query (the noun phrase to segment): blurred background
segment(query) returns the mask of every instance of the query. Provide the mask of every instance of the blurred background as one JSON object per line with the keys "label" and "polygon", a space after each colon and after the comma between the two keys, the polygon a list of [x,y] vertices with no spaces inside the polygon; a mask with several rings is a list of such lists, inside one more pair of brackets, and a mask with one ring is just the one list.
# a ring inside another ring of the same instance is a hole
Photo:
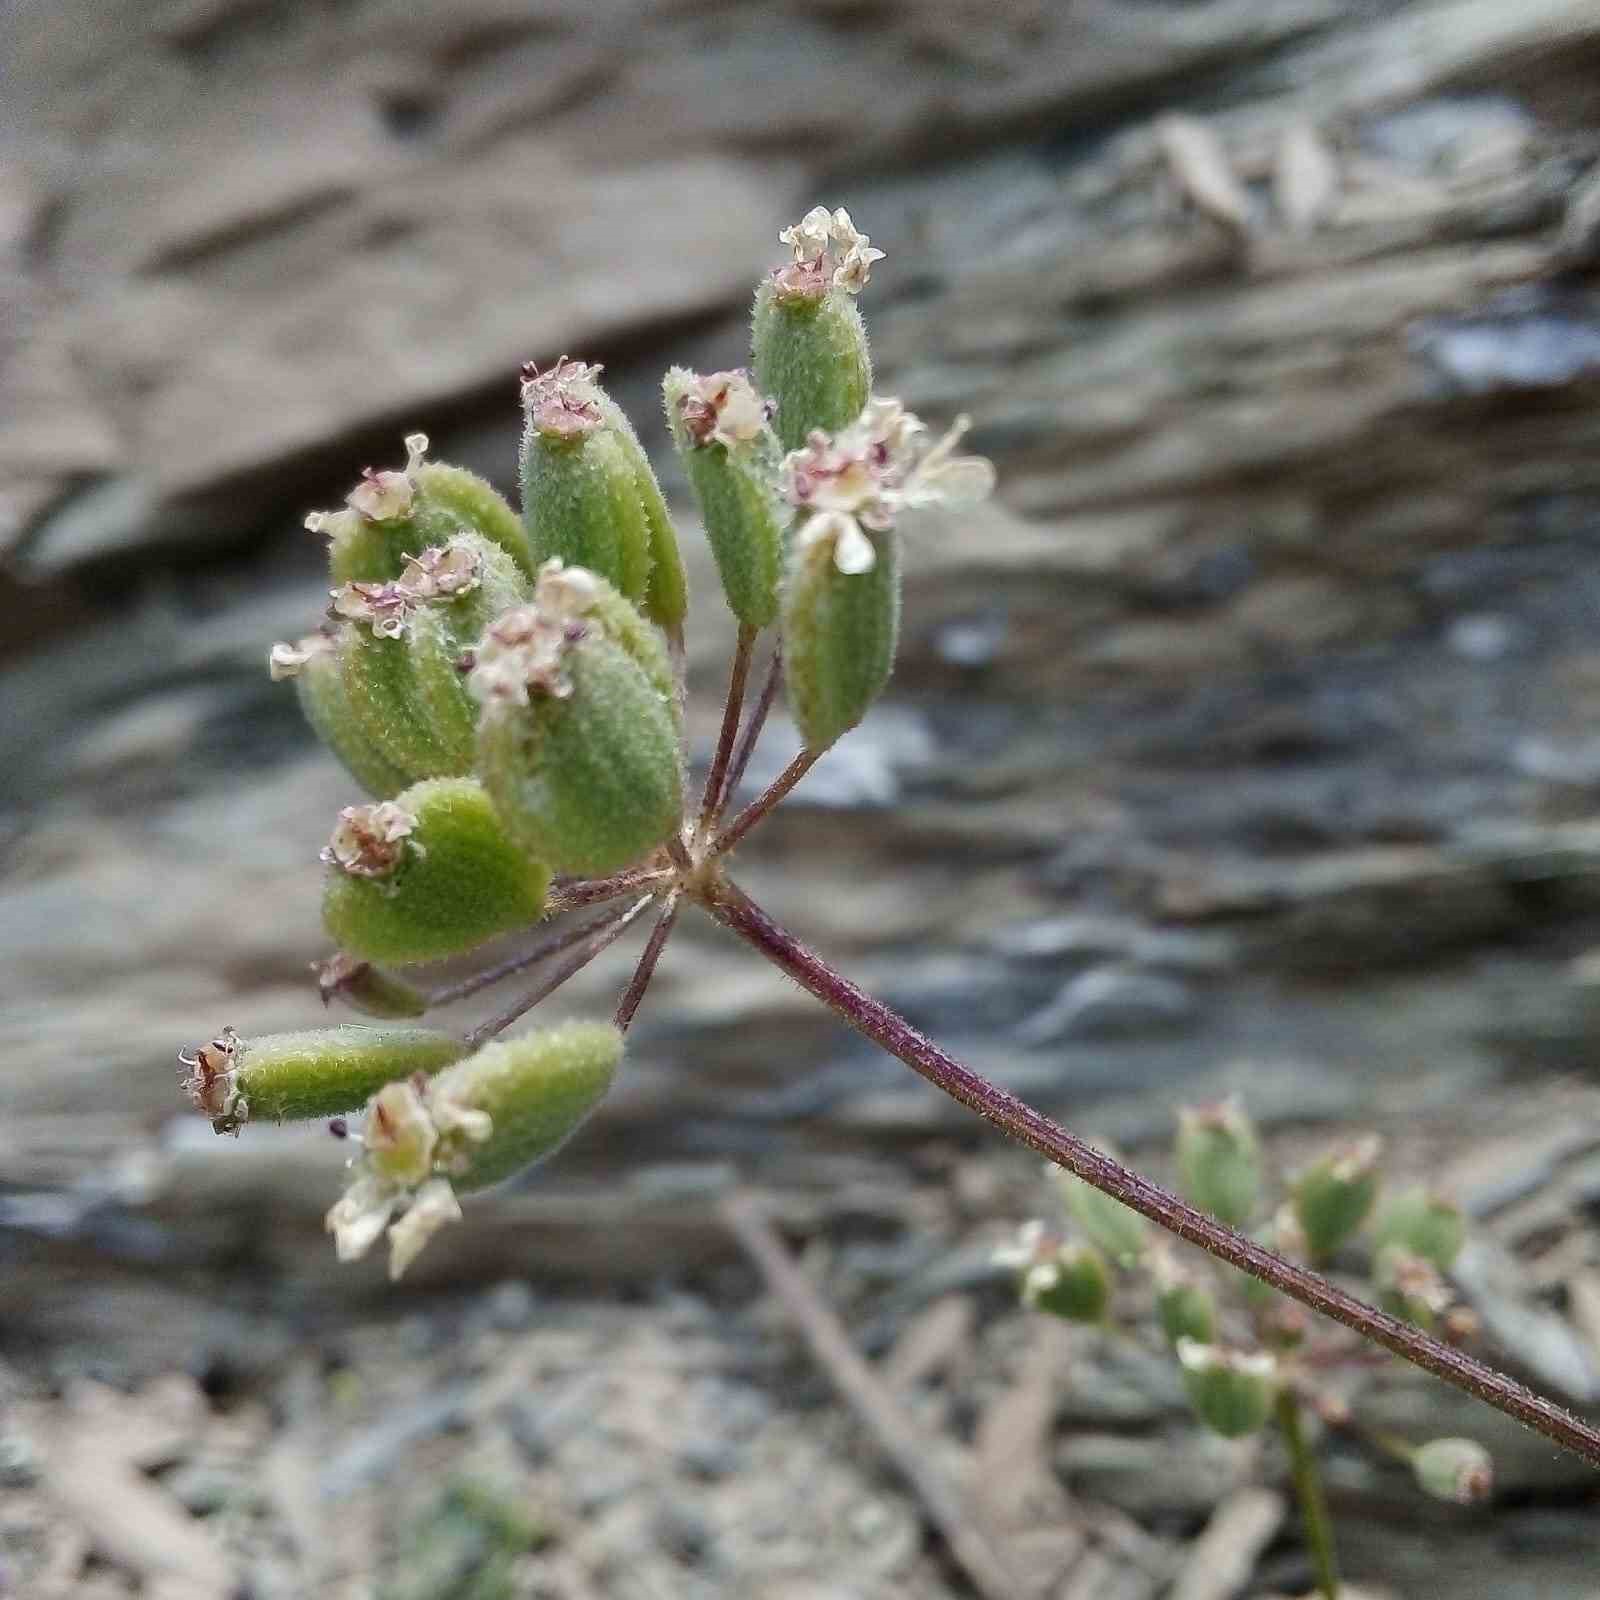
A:
{"label": "blurred background", "polygon": [[[1392,1167],[1450,1185],[1478,1225],[1458,1275],[1491,1356],[1579,1409],[1600,1407],[1600,646],[1600,11],[1591,0],[301,0],[13,0],[0,26],[0,1593],[31,1596],[754,1597],[769,1600],[985,1595],[933,1490],[908,1483],[763,1290],[718,1206],[757,1179],[772,1217],[945,1482],[981,1487],[961,1513],[1010,1551],[1017,1595],[1133,1600],[1302,1594],[1311,1584],[1274,1448],[1224,1447],[1194,1427],[1166,1362],[1020,1311],[989,1247],[1050,1203],[1038,1171],[704,922],[685,918],[646,1004],[621,1092],[547,1173],[487,1201],[395,1291],[378,1263],[337,1271],[320,1228],[343,1154],[321,1131],[252,1128],[235,1144],[182,1113],[173,1052],[229,1023],[248,1033],[316,1021],[317,849],[350,788],[264,672],[268,644],[301,633],[322,605],[321,545],[299,523],[421,426],[439,454],[514,488],[520,362],[597,359],[660,459],[659,374],[742,362],[750,288],[783,254],[776,231],[815,202],[845,206],[888,254],[863,297],[883,389],[941,424],[964,410],[1002,477],[994,504],[913,532],[904,654],[891,694],[741,858],[741,881],[804,936],[996,1079],[1162,1174],[1177,1104],[1239,1091],[1285,1167],[1352,1130],[1385,1134]],[[1380,1370],[1366,1412],[1412,1436],[1468,1432],[1496,1450],[1497,1501],[1472,1513],[1424,1502],[1381,1455],[1340,1437],[1326,1458],[1346,1567],[1368,1597],[1594,1597],[1595,1476],[1424,1380]],[[697,751],[708,756],[732,634],[703,545],[689,532]],[[570,1009],[607,1006],[631,951],[574,984]]]}

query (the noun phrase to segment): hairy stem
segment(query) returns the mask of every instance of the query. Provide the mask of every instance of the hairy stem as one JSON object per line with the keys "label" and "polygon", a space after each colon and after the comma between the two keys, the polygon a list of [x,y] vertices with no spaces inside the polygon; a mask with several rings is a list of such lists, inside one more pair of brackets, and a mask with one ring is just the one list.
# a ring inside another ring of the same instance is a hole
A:
{"label": "hairy stem", "polygon": [[680,907],[680,893],[676,889],[668,895],[627,988],[619,1001],[614,1018],[616,1026],[625,1033],[629,1028],[649,986],[659,959],[671,935]]}
{"label": "hairy stem", "polygon": [[702,836],[708,832],[720,810],[723,788],[738,731],[746,690],[756,630],[748,624],[740,623],[719,736],[703,794],[698,831]]}
{"label": "hairy stem", "polygon": [[558,914],[565,911],[614,899],[630,892],[655,886],[672,875],[665,868],[634,868],[606,878],[558,880],[552,887],[546,915]]}
{"label": "hairy stem", "polygon": [[1316,1463],[1306,1438],[1299,1400],[1286,1386],[1280,1390],[1275,1403],[1275,1416],[1288,1448],[1292,1480],[1317,1585],[1325,1600],[1339,1600],[1340,1588],[1330,1520]]}
{"label": "hairy stem", "polygon": [[427,997],[430,1008],[456,1002],[583,942],[610,925],[620,915],[614,909],[595,917],[549,933],[531,948],[490,967],[430,992]]}
{"label": "hairy stem", "polygon": [[907,1064],[921,1076],[1013,1138],[1169,1231],[1484,1402],[1600,1468],[1600,1431],[1511,1378],[1344,1291],[1314,1271],[1279,1256],[1102,1154],[1078,1137],[951,1057],[905,1020],[830,967],[725,878],[703,886],[699,895],[707,910],[856,1029]]}
{"label": "hairy stem", "polygon": [[540,982],[504,1010],[487,1020],[465,1037],[468,1045],[475,1049],[493,1038],[565,983],[597,957],[627,929],[653,901],[653,895],[645,895],[625,910],[602,920],[591,936],[541,978]]}
{"label": "hairy stem", "polygon": [[732,849],[786,797],[820,758],[823,752],[806,749],[797,754],[780,775],[721,832],[709,847],[708,856],[714,857]]}
{"label": "hairy stem", "polygon": [[737,792],[765,725],[782,678],[782,651],[780,643],[775,645],[762,688],[744,729],[723,786],[716,820],[720,820],[722,814]]}

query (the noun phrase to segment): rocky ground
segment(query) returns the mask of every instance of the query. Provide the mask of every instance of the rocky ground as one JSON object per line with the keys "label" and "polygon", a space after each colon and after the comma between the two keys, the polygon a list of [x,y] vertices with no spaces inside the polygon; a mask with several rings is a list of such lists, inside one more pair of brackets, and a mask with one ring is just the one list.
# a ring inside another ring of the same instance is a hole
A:
{"label": "rocky ground", "polygon": [[[847,205],[889,254],[865,297],[883,387],[940,420],[964,408],[1003,475],[998,503],[917,537],[896,690],[740,860],[747,887],[884,997],[1002,1082],[1159,1169],[1176,1102],[1239,1090],[1290,1163],[1336,1132],[1377,1128],[1409,1170],[1447,1176],[1481,1225],[1461,1278],[1493,1354],[1576,1406],[1600,1407],[1600,1112],[1594,1069],[1600,864],[1596,538],[1600,538],[1600,21],[1587,0],[856,5],[405,5],[184,4],[14,8],[0,23],[0,535],[7,656],[0,684],[0,1349],[6,1359],[0,1581],[20,1595],[158,1593],[860,1597],[972,1593],[928,1485],[912,1486],[766,1296],[726,1223],[727,1195],[752,1181],[947,1480],[988,1485],[970,1513],[1050,1595],[1263,1596],[1309,1585],[1275,1459],[1206,1444],[1158,1364],[1021,1316],[987,1247],[1041,1201],[1035,1172],[709,927],[686,920],[660,971],[622,1091],[547,1176],[493,1202],[397,1296],[374,1271],[335,1272],[319,1229],[341,1156],[324,1136],[256,1129],[236,1145],[177,1115],[172,1052],[226,1021],[257,1032],[313,1015],[305,964],[321,952],[312,857],[347,789],[262,671],[265,649],[318,610],[317,556],[297,520],[421,424],[442,454],[511,481],[516,364],[569,351],[598,359],[643,421],[665,364],[739,361],[744,297],[781,224],[816,197]],[[1392,1597],[1593,1596],[1593,1481],[1525,1439],[1493,1431],[1502,1488],[1490,1513],[1427,1507],[1368,1449],[1331,1446],[1353,1575]],[[698,751],[707,755],[729,640],[704,551],[693,543]],[[1417,1434],[1487,1428],[1432,1387],[1384,1373],[1367,1404]],[[574,985],[573,1008],[600,1005],[627,969],[622,956]]]}

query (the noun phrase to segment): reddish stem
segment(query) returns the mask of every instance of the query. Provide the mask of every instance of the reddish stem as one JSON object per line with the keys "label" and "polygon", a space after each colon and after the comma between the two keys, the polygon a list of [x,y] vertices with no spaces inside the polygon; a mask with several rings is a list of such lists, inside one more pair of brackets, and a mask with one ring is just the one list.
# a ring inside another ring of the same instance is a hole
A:
{"label": "reddish stem", "polygon": [[741,736],[740,741],[724,783],[717,818],[735,796],[764,728],[782,678],[782,643],[775,645],[762,689]]}
{"label": "reddish stem", "polygon": [[744,700],[756,630],[747,624],[740,623],[719,736],[703,794],[698,831],[702,836],[708,831],[719,811],[724,784],[737,735]]}
{"label": "reddish stem", "polygon": [[645,995],[659,959],[672,933],[680,906],[680,893],[675,890],[668,897],[653,928],[627,989],[619,1001],[614,1018],[616,1026],[625,1033],[629,1028]]}
{"label": "reddish stem", "polygon": [[780,803],[820,758],[822,751],[802,750],[764,792],[753,801],[718,835],[707,851],[707,857],[714,857],[732,849]]}
{"label": "reddish stem", "polygon": [[1499,1410],[1595,1465],[1600,1467],[1600,1431],[1509,1377],[1344,1291],[1315,1272],[1279,1256],[1110,1159],[1067,1130],[957,1061],[907,1022],[829,966],[726,879],[718,879],[701,892],[707,910],[864,1035],[906,1063],[922,1077],[1012,1137],[1167,1230]]}

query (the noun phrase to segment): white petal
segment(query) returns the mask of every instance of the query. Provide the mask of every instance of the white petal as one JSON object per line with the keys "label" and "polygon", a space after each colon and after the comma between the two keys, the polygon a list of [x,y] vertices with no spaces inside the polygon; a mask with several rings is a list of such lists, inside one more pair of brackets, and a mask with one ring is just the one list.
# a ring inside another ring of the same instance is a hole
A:
{"label": "white petal", "polygon": [[847,525],[837,536],[834,548],[834,565],[841,574],[856,575],[870,571],[876,564],[876,549],[854,518],[841,518]]}
{"label": "white petal", "polygon": [[461,1218],[462,1214],[454,1192],[447,1180],[435,1178],[424,1184],[417,1192],[405,1214],[388,1229],[391,1250],[389,1273],[391,1280],[398,1280],[438,1229]]}

